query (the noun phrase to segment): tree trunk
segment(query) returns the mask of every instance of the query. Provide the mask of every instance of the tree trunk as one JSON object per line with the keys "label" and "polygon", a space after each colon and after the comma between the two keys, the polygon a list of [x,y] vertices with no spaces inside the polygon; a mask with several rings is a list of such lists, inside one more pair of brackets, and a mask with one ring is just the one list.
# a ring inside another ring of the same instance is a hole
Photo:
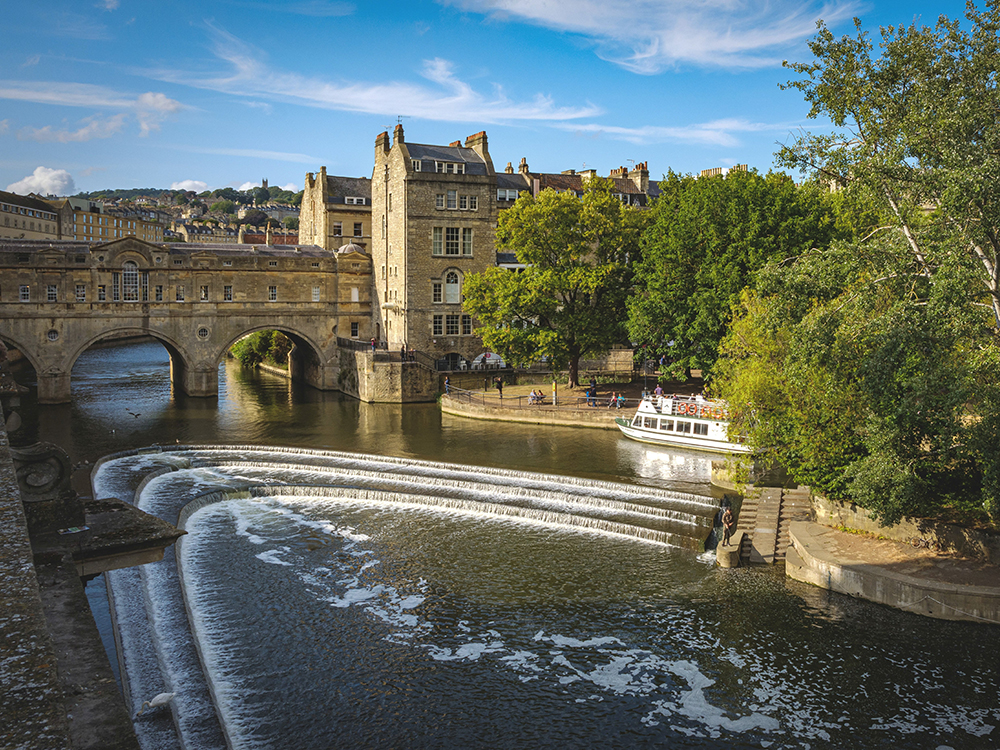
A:
{"label": "tree trunk", "polygon": [[568,367],[568,384],[571,389],[579,385],[579,365],[580,355],[576,354],[571,356]]}

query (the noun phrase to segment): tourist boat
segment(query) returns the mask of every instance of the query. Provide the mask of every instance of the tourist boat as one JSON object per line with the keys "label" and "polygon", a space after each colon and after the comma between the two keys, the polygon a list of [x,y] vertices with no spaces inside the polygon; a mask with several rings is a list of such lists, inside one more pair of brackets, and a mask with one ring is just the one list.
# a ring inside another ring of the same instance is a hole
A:
{"label": "tourist boat", "polygon": [[705,400],[699,397],[673,396],[654,396],[644,395],[632,419],[616,418],[616,423],[625,436],[635,440],[656,444],[678,446],[722,453],[747,453],[752,450],[747,446],[729,441],[727,433],[728,428],[727,411],[724,403]]}

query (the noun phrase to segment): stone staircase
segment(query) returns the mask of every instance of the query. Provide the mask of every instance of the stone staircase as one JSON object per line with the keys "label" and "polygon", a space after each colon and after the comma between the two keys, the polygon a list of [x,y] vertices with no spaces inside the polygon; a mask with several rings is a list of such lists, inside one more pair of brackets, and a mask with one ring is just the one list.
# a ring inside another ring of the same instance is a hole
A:
{"label": "stone staircase", "polygon": [[808,487],[799,487],[795,489],[769,488],[754,488],[748,491],[741,506],[735,537],[743,533],[740,554],[740,564],[773,564],[778,561],[783,561],[790,541],[789,527],[792,521],[811,519],[810,491]]}

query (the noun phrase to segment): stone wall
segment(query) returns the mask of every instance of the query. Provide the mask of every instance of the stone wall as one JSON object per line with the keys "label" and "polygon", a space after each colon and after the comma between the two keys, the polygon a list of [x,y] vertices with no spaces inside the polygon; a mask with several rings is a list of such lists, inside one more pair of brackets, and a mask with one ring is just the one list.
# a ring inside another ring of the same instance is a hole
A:
{"label": "stone wall", "polygon": [[924,519],[905,518],[894,526],[884,527],[872,518],[866,509],[856,505],[814,496],[812,504],[819,524],[834,527],[843,527],[866,532],[892,540],[954,552],[961,555],[978,559],[994,564],[1000,564],[1000,534],[992,533]]}
{"label": "stone wall", "polygon": [[343,393],[369,403],[417,403],[434,401],[440,391],[440,378],[437,372],[416,363],[388,362],[373,362],[371,351],[342,349],[340,353],[340,365],[338,379],[339,388]]}

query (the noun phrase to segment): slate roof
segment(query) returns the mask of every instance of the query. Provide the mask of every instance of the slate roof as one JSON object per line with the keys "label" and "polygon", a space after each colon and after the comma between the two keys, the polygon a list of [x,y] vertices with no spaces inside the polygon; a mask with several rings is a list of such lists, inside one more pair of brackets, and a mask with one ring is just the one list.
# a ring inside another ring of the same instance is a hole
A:
{"label": "slate roof", "polygon": [[327,175],[327,191],[328,197],[363,197],[371,200],[371,179],[364,177],[347,177]]}
{"label": "slate roof", "polygon": [[496,174],[497,182],[497,188],[502,189],[531,190],[530,184],[526,182],[523,176],[519,174],[509,174],[505,172],[500,172]]}
{"label": "slate roof", "polygon": [[[452,146],[442,146],[425,144],[407,143],[406,145],[411,159],[425,161],[440,161],[466,164],[465,175],[487,175],[486,163],[474,149]],[[421,171],[434,171],[430,169]]]}
{"label": "slate roof", "polygon": [[49,214],[56,214],[57,210],[53,205],[42,200],[5,191],[0,191],[0,202],[32,209],[38,211],[43,211]]}

